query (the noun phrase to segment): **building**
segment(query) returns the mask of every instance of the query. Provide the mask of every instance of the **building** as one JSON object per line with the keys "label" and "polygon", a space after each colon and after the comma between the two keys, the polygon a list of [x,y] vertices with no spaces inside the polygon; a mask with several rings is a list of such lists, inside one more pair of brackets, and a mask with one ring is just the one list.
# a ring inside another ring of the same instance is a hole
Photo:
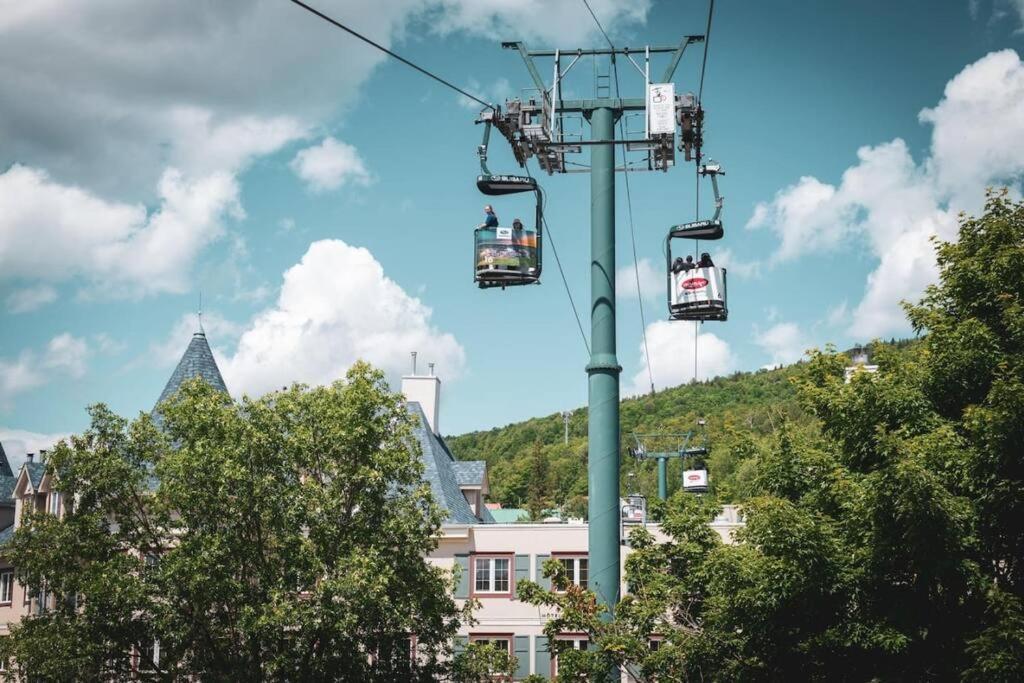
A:
{"label": "building", "polygon": [[[516,600],[516,583],[528,579],[545,584],[540,568],[551,557],[564,563],[573,581],[585,586],[588,578],[588,528],[586,522],[546,523],[497,522],[487,503],[489,485],[485,461],[456,461],[440,433],[441,380],[431,372],[426,375],[412,374],[402,378],[402,391],[408,400],[408,409],[416,423],[415,436],[420,445],[424,475],[445,515],[438,546],[428,560],[441,567],[461,569],[455,599],[477,599],[481,606],[475,613],[477,624],[464,626],[455,640],[456,651],[470,642],[486,641],[505,648],[518,659],[517,680],[534,672],[549,677],[557,670],[551,646],[542,630],[549,617],[536,607]],[[0,544],[13,533],[26,506],[60,515],[64,509],[59,492],[52,490],[50,477],[45,471],[45,453],[30,458],[15,476],[0,447]],[[198,376],[226,393],[227,389],[203,332],[196,332],[160,396],[156,405],[176,392],[183,382]],[[50,595],[31,595],[16,582],[15,570],[0,557],[0,637],[23,616],[46,606]],[[726,541],[741,523],[736,509],[726,509],[712,526]],[[563,639],[573,641],[575,647],[585,647],[586,638],[577,634],[566,634]],[[656,525],[648,525],[657,536],[660,532]]]}

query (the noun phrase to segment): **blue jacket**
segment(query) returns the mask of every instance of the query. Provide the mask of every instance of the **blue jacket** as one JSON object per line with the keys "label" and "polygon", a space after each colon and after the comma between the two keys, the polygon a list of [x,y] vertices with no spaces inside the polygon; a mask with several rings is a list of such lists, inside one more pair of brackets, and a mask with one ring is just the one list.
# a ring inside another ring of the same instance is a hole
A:
{"label": "blue jacket", "polygon": [[485,222],[484,220],[485,227],[491,228],[499,226],[499,222],[497,216],[493,213],[486,213],[485,216]]}

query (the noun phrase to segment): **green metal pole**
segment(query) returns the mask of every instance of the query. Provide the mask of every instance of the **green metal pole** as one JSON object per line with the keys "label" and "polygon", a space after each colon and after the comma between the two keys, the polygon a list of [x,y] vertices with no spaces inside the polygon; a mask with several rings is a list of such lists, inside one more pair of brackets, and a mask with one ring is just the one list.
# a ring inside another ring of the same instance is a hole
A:
{"label": "green metal pole", "polygon": [[658,457],[658,491],[659,499],[663,501],[667,499],[667,457]]}
{"label": "green metal pole", "polygon": [[[618,601],[620,592],[620,468],[619,377],[621,370],[616,357],[615,230],[615,202],[614,147],[609,144],[592,146],[591,155],[591,244],[592,252],[591,275],[592,298],[591,317],[591,358],[587,368],[589,379],[588,453],[589,569],[589,589],[595,593],[598,603],[609,609],[608,619]],[[612,140],[617,113],[609,106],[597,106],[590,114],[592,140]]]}

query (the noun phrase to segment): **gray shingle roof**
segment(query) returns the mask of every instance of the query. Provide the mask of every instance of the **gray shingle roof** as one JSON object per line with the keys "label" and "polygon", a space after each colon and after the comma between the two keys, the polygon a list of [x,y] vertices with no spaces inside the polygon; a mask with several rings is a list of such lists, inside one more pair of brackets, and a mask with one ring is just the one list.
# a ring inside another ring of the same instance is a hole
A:
{"label": "gray shingle roof", "polygon": [[167,383],[157,402],[158,405],[176,393],[183,383],[199,375],[214,388],[227,393],[227,389],[208,343],[204,332],[196,332],[185,352]]}
{"label": "gray shingle roof", "polygon": [[6,454],[1,443],[0,444],[0,476],[12,477],[14,474],[11,468]]}
{"label": "gray shingle roof", "polygon": [[36,460],[29,462],[25,462],[23,466],[28,475],[33,488],[38,489],[45,471],[45,464]]}
{"label": "gray shingle roof", "polygon": [[[430,484],[434,498],[446,513],[445,524],[476,524],[480,523],[460,490],[454,459],[442,438],[433,433],[418,402],[408,402],[408,410],[418,424],[414,429],[414,436],[421,446],[421,455],[424,465],[424,479]],[[482,513],[484,519],[490,518],[490,514]]]}
{"label": "gray shingle roof", "polygon": [[482,486],[486,470],[486,461],[454,461],[453,464],[457,480],[460,486]]}
{"label": "gray shingle roof", "polygon": [[14,531],[14,525],[12,524],[5,528],[0,531],[0,547],[7,544],[13,535]]}
{"label": "gray shingle roof", "polygon": [[17,477],[11,476],[0,476],[0,507],[13,507],[15,503],[13,495],[17,482]]}

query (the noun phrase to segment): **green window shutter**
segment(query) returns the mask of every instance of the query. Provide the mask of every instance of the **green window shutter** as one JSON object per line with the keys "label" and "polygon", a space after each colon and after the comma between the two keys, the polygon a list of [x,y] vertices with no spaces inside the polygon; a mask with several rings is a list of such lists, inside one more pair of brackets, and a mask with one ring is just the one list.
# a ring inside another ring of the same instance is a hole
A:
{"label": "green window shutter", "polygon": [[468,554],[456,554],[455,557],[456,564],[460,569],[458,581],[455,592],[455,598],[465,599],[469,597],[470,576],[469,567],[469,558]]}
{"label": "green window shutter", "polygon": [[536,555],[536,580],[539,585],[546,590],[551,590],[551,579],[543,576],[543,563],[549,559],[550,559],[550,555]]}
{"label": "green window shutter", "polygon": [[515,555],[515,572],[516,591],[517,593],[519,581],[529,580],[530,564],[530,555]]}
{"label": "green window shutter", "polygon": [[536,673],[546,678],[550,678],[551,670],[551,657],[548,644],[548,638],[543,636],[537,636],[535,639],[535,673]]}
{"label": "green window shutter", "polygon": [[514,636],[514,654],[517,658],[517,667],[515,675],[515,679],[523,679],[530,675],[530,667],[529,636]]}

